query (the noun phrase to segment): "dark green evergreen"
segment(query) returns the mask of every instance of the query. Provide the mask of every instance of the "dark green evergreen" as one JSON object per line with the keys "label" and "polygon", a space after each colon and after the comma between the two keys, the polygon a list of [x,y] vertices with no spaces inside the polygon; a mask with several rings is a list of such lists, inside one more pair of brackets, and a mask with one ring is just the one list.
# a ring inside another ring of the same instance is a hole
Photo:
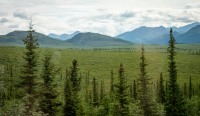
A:
{"label": "dark green evergreen", "polygon": [[154,109],[154,105],[152,101],[152,97],[150,93],[150,77],[149,79],[146,71],[146,68],[147,64],[144,54],[144,48],[142,45],[142,50],[140,60],[141,58],[140,69],[140,76],[138,80],[138,98],[140,101],[140,108],[142,109],[143,113],[144,116],[154,116],[156,115]]}
{"label": "dark green evergreen", "polygon": [[77,109],[75,102],[74,96],[73,93],[72,83],[70,79],[70,75],[67,69],[66,70],[66,78],[65,82],[64,95],[65,99],[64,104],[64,116],[75,116],[77,115],[76,111]]}
{"label": "dark green evergreen", "polygon": [[129,85],[127,84],[127,80],[124,74],[124,69],[123,64],[120,64],[119,71],[119,75],[117,84],[115,86],[115,94],[118,105],[119,105],[116,112],[119,114],[115,114],[121,116],[125,116],[129,115],[129,106],[128,108],[129,102]]}
{"label": "dark green evergreen", "polygon": [[93,104],[94,106],[98,106],[99,105],[98,96],[98,91],[97,87],[98,83],[95,77],[93,79]]}
{"label": "dark green evergreen", "polygon": [[193,91],[192,85],[192,81],[190,76],[189,85],[189,99],[193,98],[192,97],[192,89]]}
{"label": "dark green evergreen", "polygon": [[76,95],[79,90],[80,92],[80,81],[81,81],[79,76],[78,78],[78,63],[76,59],[74,59],[72,63],[72,65],[70,73],[70,79],[72,83],[72,87],[74,92],[75,92]]}
{"label": "dark green evergreen", "polygon": [[186,114],[185,101],[181,92],[178,85],[177,80],[177,72],[175,58],[175,53],[176,55],[175,48],[175,38],[173,36],[172,32],[173,32],[171,28],[170,31],[170,39],[168,48],[169,56],[168,55],[169,61],[169,80],[168,87],[166,95],[166,100],[165,107],[166,115],[169,116],[185,116]]}
{"label": "dark green evergreen", "polygon": [[59,102],[56,101],[56,99],[58,96],[58,92],[56,90],[56,84],[54,84],[55,74],[54,66],[51,62],[51,55],[47,54],[46,54],[43,61],[43,66],[41,78],[43,79],[42,85],[41,83],[40,96],[38,97],[42,98],[39,100],[39,104],[41,111],[45,113],[46,115],[51,116],[55,116],[57,111],[57,107],[60,105]]}
{"label": "dark green evergreen", "polygon": [[26,48],[25,56],[23,57],[25,61],[25,63],[23,66],[22,74],[21,78],[21,82],[20,82],[19,86],[22,90],[23,91],[21,94],[23,98],[23,108],[24,108],[21,114],[22,115],[31,116],[33,115],[34,105],[36,97],[36,93],[35,89],[36,87],[37,69],[37,59],[36,50],[38,47],[37,39],[35,39],[35,37],[33,35],[34,29],[33,31],[33,26],[32,21],[29,26],[28,34],[27,37],[23,40]]}
{"label": "dark green evergreen", "polygon": [[[79,110],[80,105],[79,96],[78,98],[80,89],[81,78],[79,77],[78,76],[78,63],[76,59],[75,58],[72,62],[72,66],[70,68],[69,76],[68,74],[66,75],[70,77],[67,77],[66,81],[65,90],[65,108],[66,106],[65,111],[65,115],[68,116],[68,115],[73,116],[77,115]],[[67,91],[70,91],[68,94]],[[70,102],[69,104],[66,102]],[[70,109],[72,111],[69,111]],[[70,80],[67,79],[69,78]],[[69,112],[67,113],[68,110]],[[71,82],[68,82],[69,81]]]}
{"label": "dark green evergreen", "polygon": [[5,96],[6,90],[4,78],[4,67],[0,67],[0,108],[4,106],[5,104]]}
{"label": "dark green evergreen", "polygon": [[[88,73],[86,73],[85,84],[85,99],[86,103],[89,103],[89,89],[88,91],[89,86]],[[88,72],[89,72],[89,71],[88,70]]]}
{"label": "dark green evergreen", "polygon": [[134,79],[133,88],[133,96],[134,100],[137,100],[137,90],[136,81]]}
{"label": "dark green evergreen", "polygon": [[164,85],[163,81],[164,83],[163,79],[162,72],[160,73],[160,77],[158,89],[158,102],[164,104],[165,102],[165,92]]}
{"label": "dark green evergreen", "polygon": [[100,101],[102,102],[105,96],[105,92],[104,81],[101,81],[100,92]]}
{"label": "dark green evergreen", "polygon": [[114,74],[112,69],[110,73],[111,74],[110,77],[110,98],[112,102],[114,99]]}

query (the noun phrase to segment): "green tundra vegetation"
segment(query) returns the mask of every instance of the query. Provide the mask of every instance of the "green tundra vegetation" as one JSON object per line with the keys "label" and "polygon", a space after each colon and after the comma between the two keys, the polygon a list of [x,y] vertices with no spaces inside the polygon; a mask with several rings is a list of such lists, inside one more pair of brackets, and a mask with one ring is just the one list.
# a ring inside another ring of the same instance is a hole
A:
{"label": "green tundra vegetation", "polygon": [[200,44],[182,44],[176,45],[172,30],[170,32],[169,45],[140,45],[116,46],[89,48],[41,48],[32,34],[33,28],[30,24],[28,36],[24,41],[25,47],[0,46],[0,115],[5,116],[92,116],[111,116],[113,115],[126,116],[200,116],[200,75],[199,71],[200,67]]}

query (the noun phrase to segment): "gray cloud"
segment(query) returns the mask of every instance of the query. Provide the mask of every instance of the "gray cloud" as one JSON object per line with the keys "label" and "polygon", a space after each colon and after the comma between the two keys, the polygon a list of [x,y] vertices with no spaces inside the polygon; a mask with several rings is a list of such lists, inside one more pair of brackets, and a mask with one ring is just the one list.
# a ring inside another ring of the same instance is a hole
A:
{"label": "gray cloud", "polygon": [[188,17],[179,17],[181,18],[177,18],[177,21],[181,22],[188,23],[194,22],[194,20],[193,20]]}
{"label": "gray cloud", "polygon": [[0,23],[5,23],[10,21],[6,18],[2,18],[0,21]]}
{"label": "gray cloud", "polygon": [[23,19],[29,19],[29,16],[24,12],[20,10],[18,10],[14,12],[13,15],[15,17],[17,17]]}
{"label": "gray cloud", "polygon": [[18,28],[20,26],[16,25],[9,25],[8,28]]}
{"label": "gray cloud", "polygon": [[190,5],[186,5],[185,8],[188,9],[192,8],[192,6]]}
{"label": "gray cloud", "polygon": [[127,11],[125,12],[120,14],[120,16],[126,18],[130,18],[135,16],[135,13],[133,12]]}

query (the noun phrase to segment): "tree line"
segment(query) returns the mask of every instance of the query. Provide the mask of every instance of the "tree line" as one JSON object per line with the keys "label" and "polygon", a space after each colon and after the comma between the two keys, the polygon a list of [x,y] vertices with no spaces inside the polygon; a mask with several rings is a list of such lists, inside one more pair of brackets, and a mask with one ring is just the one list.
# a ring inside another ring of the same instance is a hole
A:
{"label": "tree line", "polygon": [[[168,51],[168,69],[169,77],[168,81],[164,80],[162,72],[159,72],[160,76],[154,89],[156,90],[156,95],[153,95],[151,88],[151,84],[152,82],[148,75],[146,68],[148,63],[145,57],[145,50],[143,44],[141,49],[140,66],[139,64],[140,70],[138,79],[134,80],[130,85],[125,74],[124,64],[120,63],[118,71],[118,75],[116,80],[112,69],[110,73],[110,83],[109,92],[106,92],[105,84],[104,81],[99,82],[97,78],[93,77],[91,81],[89,71],[88,71],[84,81],[82,76],[79,74],[78,61],[74,59],[70,68],[66,68],[65,73],[65,81],[63,91],[63,93],[59,93],[56,87],[58,86],[55,82],[55,76],[59,70],[56,70],[53,63],[51,54],[47,52],[44,56],[42,67],[41,76],[36,75],[38,71],[37,66],[37,54],[36,50],[39,46],[36,39],[32,34],[34,31],[32,23],[30,23],[27,37],[23,40],[25,45],[26,50],[23,57],[24,61],[20,74],[20,78],[13,80],[13,69],[11,65],[8,69],[10,78],[2,78],[5,76],[4,69],[1,69],[0,76],[0,105],[1,109],[0,113],[4,116],[10,115],[25,116],[54,116],[58,115],[71,116],[82,116],[86,115],[93,116],[108,116],[112,115],[123,116],[189,116],[200,115],[200,102],[199,95],[195,94],[191,76],[189,82],[189,86],[185,83],[183,87],[179,86],[177,79],[177,69],[175,57],[176,56],[175,41],[172,29],[170,29],[170,38],[167,51]],[[7,107],[6,101],[13,100],[16,106],[11,107]],[[62,101],[58,101],[59,94],[63,94],[64,97]],[[5,81],[9,85],[7,88],[5,85]],[[83,89],[83,83],[84,82],[85,86]],[[12,84],[14,80],[16,84]]]}

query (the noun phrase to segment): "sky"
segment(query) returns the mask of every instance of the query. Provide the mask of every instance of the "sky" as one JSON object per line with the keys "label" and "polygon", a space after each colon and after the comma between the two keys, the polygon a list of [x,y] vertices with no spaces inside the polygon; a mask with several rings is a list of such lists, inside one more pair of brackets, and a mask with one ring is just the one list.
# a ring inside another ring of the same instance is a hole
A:
{"label": "sky", "polygon": [[50,33],[61,34],[65,33],[69,34],[76,31],[87,32],[92,32],[115,36],[121,33],[132,30],[141,26],[149,26],[153,27],[160,26],[170,27],[175,26],[179,27],[194,22],[200,22],[200,0],[0,0],[0,35],[6,34],[12,31],[17,30],[28,30],[28,25],[31,19],[34,25],[34,29],[38,32],[44,33],[46,35]]}

